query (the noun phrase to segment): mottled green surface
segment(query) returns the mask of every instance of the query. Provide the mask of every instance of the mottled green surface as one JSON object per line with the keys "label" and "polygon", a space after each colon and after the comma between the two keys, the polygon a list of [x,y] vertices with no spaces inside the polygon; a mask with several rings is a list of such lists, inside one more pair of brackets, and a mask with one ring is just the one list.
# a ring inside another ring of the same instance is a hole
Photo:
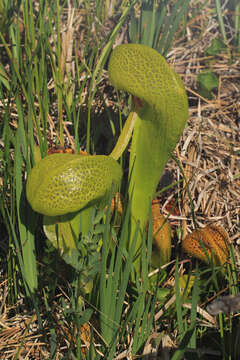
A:
{"label": "mottled green surface", "polygon": [[110,193],[113,184],[115,192],[121,180],[122,172],[120,165],[111,157],[98,155],[94,156],[86,156],[67,154],[55,154],[42,159],[32,170],[27,181],[27,198],[33,209],[42,214],[50,216],[55,216],[77,211],[87,206],[104,203],[107,199]]}
{"label": "mottled green surface", "polygon": [[142,100],[150,106],[153,116],[148,120],[154,120],[158,122],[158,128],[162,130],[162,136],[167,133],[168,137],[168,143],[166,143],[166,147],[172,150],[182,132],[188,117],[188,105],[187,98],[183,83],[178,74],[174,72],[163,57],[155,50],[147,46],[138,44],[126,44],[115,47],[109,62],[109,80],[117,89],[126,91]]}

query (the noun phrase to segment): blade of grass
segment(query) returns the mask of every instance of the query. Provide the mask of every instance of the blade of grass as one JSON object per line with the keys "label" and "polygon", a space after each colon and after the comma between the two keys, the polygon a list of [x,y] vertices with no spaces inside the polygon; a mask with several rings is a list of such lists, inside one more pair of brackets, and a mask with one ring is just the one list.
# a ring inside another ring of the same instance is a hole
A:
{"label": "blade of grass", "polygon": [[[115,308],[115,315],[114,319],[116,324],[118,324],[119,329],[121,327],[120,326],[124,301],[127,287],[130,277],[131,274],[133,270],[133,262],[135,251],[135,247],[138,235],[138,233],[139,229],[137,227],[136,232],[133,241],[133,243],[129,251],[124,268],[122,272],[122,275],[120,280],[119,293]],[[108,360],[112,359],[114,355],[118,339],[117,333],[118,329],[117,332],[112,334],[113,335],[111,348],[109,353],[108,356]],[[125,240],[124,237],[121,241],[123,245]],[[119,256],[123,257],[121,256],[123,255],[118,252]]]}
{"label": "blade of grass", "polygon": [[[109,268],[107,268],[107,261],[109,254],[109,229],[110,209],[108,211],[103,239],[102,258],[102,265],[100,283],[100,319],[102,335],[109,347],[107,359],[112,359],[116,348],[118,337],[117,335],[119,331],[125,295],[131,272],[133,271],[133,266],[134,248],[137,237],[136,233],[135,240],[127,255],[124,247],[128,230],[128,226],[130,214],[130,208],[128,208],[125,218],[120,239],[113,253],[114,256],[111,259]],[[126,258],[124,257],[124,253],[126,254]]]}
{"label": "blade of grass", "polygon": [[132,355],[136,355],[139,350],[144,344],[150,334],[152,330],[154,313],[156,301],[156,292],[153,297],[151,296],[148,297],[147,301],[145,300],[146,294],[147,293],[143,294],[139,294],[138,298],[142,303],[142,308],[141,305],[137,307],[136,323],[136,327],[135,325],[135,321],[129,324],[129,328],[134,328],[133,342],[132,349]]}
{"label": "blade of grass", "polygon": [[90,119],[92,101],[93,101],[97,88],[98,83],[101,78],[102,71],[110,52],[112,48],[113,43],[125,20],[126,20],[128,14],[133,4],[129,4],[123,11],[119,20],[117,24],[113,30],[106,45],[104,47],[102,51],[99,59],[93,72],[91,81],[89,87],[88,110],[87,136],[87,141],[86,148],[88,153],[90,153],[90,139],[91,121],[91,117]]}
{"label": "blade of grass", "polygon": [[235,40],[235,45],[238,53],[239,51],[240,53],[240,4],[238,0],[236,0],[235,3],[235,11],[234,22]]}
{"label": "blade of grass", "polygon": [[225,28],[222,12],[221,7],[221,2],[219,0],[215,0],[217,14],[220,28],[221,33],[225,44],[227,44],[227,38]]}
{"label": "blade of grass", "polygon": [[224,21],[222,13],[221,4],[220,0],[215,0],[216,8],[218,19],[220,29],[223,39],[224,42],[227,47],[227,51],[230,58],[231,54],[229,47],[227,45],[227,37],[225,28]]}
{"label": "blade of grass", "polygon": [[192,338],[195,328],[196,327],[192,327],[188,329],[184,335],[180,344],[177,350],[176,350],[171,358],[171,360],[182,360],[187,347],[191,338]]}
{"label": "blade of grass", "polygon": [[164,3],[153,0],[155,1],[143,1],[141,4],[141,8],[137,10],[134,8],[131,9],[131,15],[129,29],[129,35],[131,43],[141,43],[147,45],[151,47],[156,48],[160,35],[165,17],[166,16],[167,8]]}
{"label": "blade of grass", "polygon": [[19,233],[22,251],[23,261],[23,271],[24,279],[26,282],[27,288],[26,288],[28,295],[33,294],[37,289],[37,273],[36,258],[34,238],[34,230],[36,221],[36,217],[29,207],[25,198],[24,189],[22,179],[22,168],[24,164],[22,153],[26,156],[27,152],[27,147],[26,140],[24,135],[25,131],[24,126],[22,112],[20,105],[20,101],[16,98],[19,117],[19,126],[17,131],[15,147],[15,156],[14,167],[15,171],[16,191],[17,216],[18,222]]}
{"label": "blade of grass", "polygon": [[175,270],[175,283],[176,301],[176,305],[177,319],[177,323],[179,331],[179,337],[181,341],[184,335],[183,317],[182,310],[182,297],[180,292],[179,275],[178,262],[178,258],[176,259]]}
{"label": "blade of grass", "polygon": [[196,349],[197,344],[196,341],[197,333],[196,335],[197,330],[196,328],[197,310],[197,306],[199,295],[200,289],[199,291],[199,286],[198,273],[195,273],[193,289],[192,294],[191,308],[190,319],[190,328],[194,329],[193,330],[193,333],[191,338],[190,339],[189,343],[189,347],[193,349]]}
{"label": "blade of grass", "polygon": [[[165,39],[166,40],[162,42],[162,46],[159,46],[159,51],[165,56],[166,56],[171,47],[173,40],[175,34],[179,27],[179,25],[183,17],[187,10],[190,0],[178,0],[174,5],[174,7],[168,20],[167,27],[168,31],[163,30],[165,35],[166,33]],[[163,48],[163,44],[164,42],[164,46]]]}

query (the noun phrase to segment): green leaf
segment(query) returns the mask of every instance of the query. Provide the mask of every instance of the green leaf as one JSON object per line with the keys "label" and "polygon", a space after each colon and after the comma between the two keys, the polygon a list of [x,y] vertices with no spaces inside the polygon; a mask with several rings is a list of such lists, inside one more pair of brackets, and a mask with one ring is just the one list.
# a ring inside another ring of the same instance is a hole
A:
{"label": "green leaf", "polygon": [[212,95],[211,92],[212,90],[217,88],[219,83],[218,77],[211,71],[205,71],[207,72],[202,72],[198,74],[197,78],[198,86],[198,93],[202,96],[208,99],[212,99]]}
{"label": "green leaf", "polygon": [[[55,216],[57,217],[43,216],[43,225],[44,231],[47,237],[51,242],[55,248],[60,249],[63,253],[72,251],[72,249],[76,249],[76,242],[79,234],[74,231],[71,221],[68,216]],[[76,218],[74,216],[73,220]]]}
{"label": "green leaf", "polygon": [[214,56],[218,55],[224,51],[226,51],[226,46],[220,39],[216,38],[214,38],[210,46],[204,51],[205,56]]}
{"label": "green leaf", "polygon": [[0,82],[4,83],[2,84],[8,89],[6,90],[10,90],[10,86],[9,81],[10,80],[5,71],[2,65],[0,63]]}

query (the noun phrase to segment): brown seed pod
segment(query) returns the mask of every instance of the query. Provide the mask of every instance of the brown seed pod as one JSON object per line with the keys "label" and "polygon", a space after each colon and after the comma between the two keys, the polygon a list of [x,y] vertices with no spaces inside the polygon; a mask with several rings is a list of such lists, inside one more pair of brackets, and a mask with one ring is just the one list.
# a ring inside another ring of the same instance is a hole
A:
{"label": "brown seed pod", "polygon": [[[152,203],[152,219],[153,223],[152,227],[153,233],[152,243],[153,243],[152,259],[152,264],[155,268],[165,264],[170,261],[171,255],[171,244],[172,230],[170,224],[166,218],[161,214],[159,201],[156,198]],[[111,218],[116,210],[117,212],[117,217],[116,224],[119,224],[121,220],[123,209],[123,200],[120,194],[116,192],[116,194],[112,200],[111,207]],[[148,228],[148,222],[146,226],[146,232]]]}
{"label": "brown seed pod", "polygon": [[227,232],[219,225],[212,224],[200,229],[196,229],[190,234],[185,237],[182,242],[182,247],[188,254],[205,262],[208,263],[212,261],[214,265],[220,265],[224,264],[227,260],[229,253],[229,238]]}
{"label": "brown seed pod", "polygon": [[153,240],[152,265],[157,267],[162,265],[170,261],[171,255],[171,240],[172,232],[170,224],[166,218],[160,213],[160,207],[159,203],[156,198],[152,203],[152,207],[153,229]]}
{"label": "brown seed pod", "polygon": [[[115,210],[117,214],[116,215],[115,224],[116,226],[120,226],[122,218],[123,208],[123,199],[120,193],[118,191],[113,198],[111,204],[111,218],[113,218],[113,217]],[[107,205],[105,209],[107,210]]]}

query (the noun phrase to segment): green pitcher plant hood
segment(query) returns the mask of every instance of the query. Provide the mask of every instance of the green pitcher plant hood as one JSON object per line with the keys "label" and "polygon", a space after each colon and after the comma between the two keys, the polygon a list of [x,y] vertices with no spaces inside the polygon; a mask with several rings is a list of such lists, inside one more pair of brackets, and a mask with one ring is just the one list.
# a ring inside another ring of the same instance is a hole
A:
{"label": "green pitcher plant hood", "polygon": [[85,156],[74,154],[64,154],[54,154],[46,157],[38,162],[32,170],[27,180],[26,192],[28,200],[34,210],[42,214],[50,216],[56,216],[78,211],[86,207],[96,204],[101,205],[108,201],[108,197],[112,191],[116,192],[122,176],[122,170],[119,164],[112,157],[101,155],[89,156]]}
{"label": "green pitcher plant hood", "polygon": [[[185,89],[182,81],[178,74],[174,72],[163,57],[155,50],[147,46],[138,44],[124,44],[116,47],[111,56],[109,63],[109,79],[113,86],[117,89],[126,91],[143,101],[143,105],[148,105],[151,109],[151,114],[146,120],[155,122],[158,129],[162,131],[161,135],[161,141],[164,141],[167,149],[171,152],[183,131],[188,115],[188,104]],[[167,134],[167,139],[162,138]]]}

